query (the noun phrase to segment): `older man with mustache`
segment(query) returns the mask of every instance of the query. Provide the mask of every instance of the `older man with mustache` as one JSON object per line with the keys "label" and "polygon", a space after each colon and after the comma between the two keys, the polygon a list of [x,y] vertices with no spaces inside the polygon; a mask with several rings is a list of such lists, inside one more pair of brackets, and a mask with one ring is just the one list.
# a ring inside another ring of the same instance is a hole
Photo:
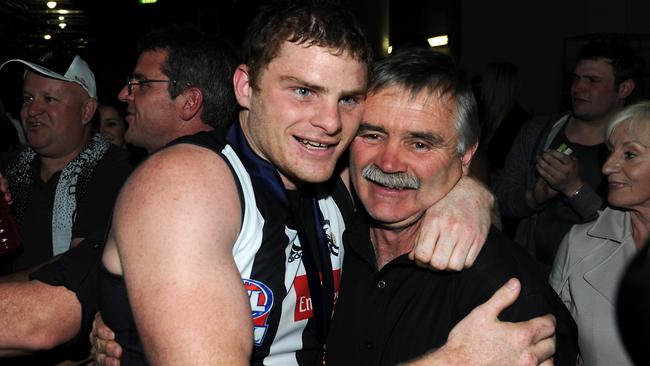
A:
{"label": "older man with mustache", "polygon": [[[492,229],[474,266],[457,273],[434,272],[416,265],[407,259],[417,236],[426,208],[443,198],[466,173],[477,146],[478,127],[475,101],[464,75],[447,55],[423,49],[411,49],[390,56],[375,65],[361,125],[350,149],[350,173],[352,182],[365,211],[359,210],[343,237],[346,253],[344,260],[341,290],[327,344],[329,360],[332,364],[377,365],[392,365],[413,359],[433,348],[442,347],[437,354],[441,359],[468,345],[457,338],[461,324],[454,328],[466,315],[495,319],[497,314],[504,321],[525,321],[552,312],[558,320],[555,362],[559,364],[575,364],[577,351],[575,324],[530,257],[496,229]],[[471,312],[506,282],[513,288],[520,286],[511,277],[521,280],[521,296],[512,304],[500,303],[493,307]],[[532,352],[507,359],[503,352],[501,365],[550,364],[543,354],[539,359]],[[470,356],[463,364],[483,364],[501,352],[500,343],[507,340],[494,337],[491,355],[481,352],[468,352]],[[540,333],[541,343],[554,341],[549,334]],[[475,328],[476,337],[484,336],[483,329]],[[507,338],[519,336],[515,330]]]}

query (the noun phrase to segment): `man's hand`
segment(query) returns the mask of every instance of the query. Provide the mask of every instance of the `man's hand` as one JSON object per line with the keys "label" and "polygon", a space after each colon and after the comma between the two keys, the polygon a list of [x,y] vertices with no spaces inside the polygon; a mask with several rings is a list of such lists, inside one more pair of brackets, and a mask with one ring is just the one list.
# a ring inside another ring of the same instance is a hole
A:
{"label": "man's hand", "polygon": [[445,345],[436,351],[413,362],[413,365],[536,365],[553,365],[552,357],[555,351],[555,318],[551,315],[535,318],[528,321],[517,323],[500,322],[498,315],[515,301],[519,294],[521,286],[518,280],[512,278],[503,286],[485,303],[475,308],[472,312],[453,328]]}
{"label": "man's hand", "polygon": [[472,178],[464,176],[444,198],[428,209],[423,219],[419,234],[413,250],[409,254],[409,258],[422,266],[429,266],[437,270],[452,270],[459,271],[472,265],[481,249],[489,231],[491,220],[491,210],[494,205],[494,197],[485,186]]}
{"label": "man's hand", "polygon": [[120,366],[120,358],[122,354],[122,348],[115,340],[115,335],[111,329],[104,323],[100,313],[96,313],[90,338],[90,342],[92,346],[92,353],[97,366]]}
{"label": "man's hand", "polygon": [[0,192],[6,203],[11,204],[13,203],[11,194],[9,190],[9,186],[8,181],[5,177],[0,174]]}
{"label": "man's hand", "polygon": [[547,150],[537,158],[536,168],[539,175],[555,190],[563,193],[567,196],[571,195],[581,188],[583,184],[579,176],[578,161],[571,157],[554,150]]}
{"label": "man's hand", "polygon": [[526,201],[529,207],[533,209],[537,209],[551,199],[557,196],[559,192],[553,189],[542,177],[538,177],[533,190],[526,192]]}

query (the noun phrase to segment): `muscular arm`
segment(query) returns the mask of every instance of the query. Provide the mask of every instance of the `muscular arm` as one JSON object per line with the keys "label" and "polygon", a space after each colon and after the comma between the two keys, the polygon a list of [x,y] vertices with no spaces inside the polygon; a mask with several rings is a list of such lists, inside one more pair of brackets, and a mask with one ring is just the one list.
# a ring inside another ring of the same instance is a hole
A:
{"label": "muscular arm", "polygon": [[0,341],[0,356],[18,355],[52,348],[73,338],[79,330],[81,319],[81,305],[73,292],[62,286],[52,286],[36,280],[31,281],[0,284]]}
{"label": "muscular arm", "polygon": [[232,256],[231,250],[241,224],[239,199],[233,177],[224,161],[210,150],[188,145],[179,145],[162,151],[148,159],[127,182],[118,199],[115,211],[113,231],[104,256],[104,262],[110,270],[115,270],[108,261],[112,247],[117,249],[128,293],[137,327],[149,362],[158,365],[205,364],[248,365],[252,344],[252,326],[248,299]]}

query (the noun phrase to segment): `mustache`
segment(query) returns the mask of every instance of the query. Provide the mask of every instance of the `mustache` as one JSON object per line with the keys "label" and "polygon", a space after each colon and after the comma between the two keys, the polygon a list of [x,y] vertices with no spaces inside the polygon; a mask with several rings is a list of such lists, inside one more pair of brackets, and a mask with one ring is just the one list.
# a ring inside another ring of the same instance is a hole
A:
{"label": "mustache", "polygon": [[372,164],[365,167],[362,171],[362,176],[366,179],[383,186],[393,189],[419,189],[421,184],[419,177],[411,176],[405,173],[385,173],[375,165]]}

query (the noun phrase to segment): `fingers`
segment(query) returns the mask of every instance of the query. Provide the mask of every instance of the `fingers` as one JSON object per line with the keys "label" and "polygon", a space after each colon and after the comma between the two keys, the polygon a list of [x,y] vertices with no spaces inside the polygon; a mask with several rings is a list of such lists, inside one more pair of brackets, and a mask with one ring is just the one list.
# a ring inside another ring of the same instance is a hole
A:
{"label": "fingers", "polygon": [[521,285],[517,278],[511,278],[500,288],[496,291],[488,301],[476,308],[486,311],[488,316],[492,318],[497,318],[502,311],[514,303],[519,295]]}
{"label": "fingers", "polygon": [[473,244],[471,245],[466,258],[465,259],[465,268],[467,268],[471,267],[474,263],[479,253],[485,242],[485,240],[479,241],[481,240],[475,240]]}
{"label": "fingers", "polygon": [[545,361],[541,363],[540,362],[540,366],[553,366],[554,364],[553,358],[550,358]]}
{"label": "fingers", "polygon": [[553,365],[553,356],[555,353],[556,344],[556,340],[554,336],[552,337],[546,338],[538,342],[533,345],[531,350],[535,355],[538,363],[545,365]]}
{"label": "fingers", "polygon": [[115,340],[115,335],[111,329],[104,323],[100,313],[99,312],[95,314],[95,319],[93,323],[93,333],[99,338],[106,340]]}
{"label": "fingers", "polygon": [[8,180],[0,174],[0,191],[2,196],[6,203],[11,204],[13,203],[12,200],[11,194],[9,190]]}
{"label": "fingers", "polygon": [[460,271],[465,268],[466,260],[468,256],[469,252],[472,247],[473,241],[471,240],[461,240],[455,245],[448,261],[448,265],[447,269],[454,271]]}
{"label": "fingers", "polygon": [[434,252],[437,250],[437,244],[439,240],[439,232],[432,227],[425,227],[423,226],[413,249],[409,254],[409,258],[415,261],[418,266],[423,267],[428,267]]}
{"label": "fingers", "polygon": [[547,315],[531,319],[521,324],[526,327],[531,331],[532,337],[533,342],[537,342],[554,336],[555,332],[556,318],[552,315],[547,313]]}

